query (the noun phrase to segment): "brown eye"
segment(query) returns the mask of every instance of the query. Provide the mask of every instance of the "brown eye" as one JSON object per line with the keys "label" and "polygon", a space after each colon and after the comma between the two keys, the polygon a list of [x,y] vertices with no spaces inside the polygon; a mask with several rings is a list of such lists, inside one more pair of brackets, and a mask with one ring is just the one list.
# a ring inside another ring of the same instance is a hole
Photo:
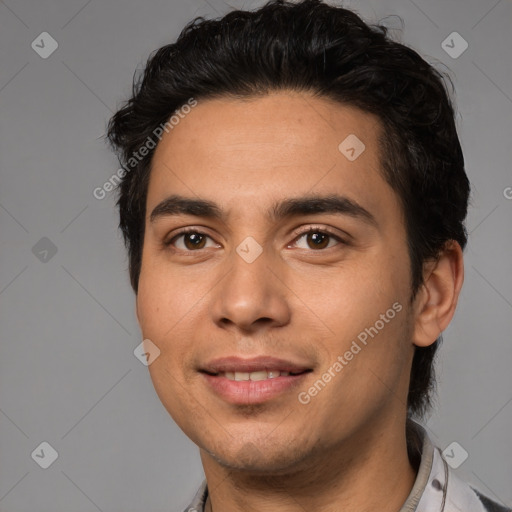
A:
{"label": "brown eye", "polygon": [[306,239],[309,247],[316,249],[322,249],[328,246],[330,236],[326,234],[317,232],[316,232],[306,234]]}
{"label": "brown eye", "polygon": [[[296,238],[295,245],[302,249],[307,249],[320,250],[332,247],[334,245],[343,244],[343,241],[337,236],[327,231],[314,228],[301,234]],[[299,244],[301,239],[305,239],[305,243]]]}
{"label": "brown eye", "polygon": [[206,238],[205,236],[199,233],[191,232],[193,233],[186,233],[182,236],[184,236],[184,244],[188,249],[192,250],[196,249],[200,249],[204,247]]}
{"label": "brown eye", "polygon": [[[181,251],[187,252],[191,252],[203,249],[207,246],[207,242],[212,239],[206,234],[193,230],[188,230],[177,234],[172,239],[165,243],[166,246],[171,246]],[[208,247],[217,246],[213,244]]]}

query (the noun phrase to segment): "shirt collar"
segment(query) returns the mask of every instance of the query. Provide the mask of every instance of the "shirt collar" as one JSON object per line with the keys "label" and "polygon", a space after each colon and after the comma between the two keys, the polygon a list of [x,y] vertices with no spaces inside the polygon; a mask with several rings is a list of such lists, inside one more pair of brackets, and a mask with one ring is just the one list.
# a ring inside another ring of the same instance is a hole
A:
{"label": "shirt collar", "polygon": [[414,456],[414,452],[418,453],[418,447],[421,442],[421,459],[416,480],[410,493],[405,503],[399,512],[436,512],[459,511],[484,512],[488,510],[500,510],[497,508],[487,509],[473,488],[459,477],[448,465],[439,448],[433,445],[424,428],[411,420],[408,420],[408,441],[409,457]]}
{"label": "shirt collar", "polygon": [[205,478],[202,483],[192,501],[189,506],[184,512],[204,512],[205,505],[208,494],[207,483]]}
{"label": "shirt collar", "polygon": [[[408,418],[406,431],[407,437],[407,445],[409,458],[414,465],[420,464],[417,468],[417,476],[412,488],[406,501],[399,512],[420,512],[423,509],[432,512],[441,512],[444,500],[444,492],[439,492],[446,488],[445,484],[446,478],[443,472],[445,468],[443,464],[439,467],[439,462],[436,457],[436,452],[434,446],[425,430],[422,426]],[[422,502],[422,509],[417,506]],[[436,478],[436,484],[432,483]]]}

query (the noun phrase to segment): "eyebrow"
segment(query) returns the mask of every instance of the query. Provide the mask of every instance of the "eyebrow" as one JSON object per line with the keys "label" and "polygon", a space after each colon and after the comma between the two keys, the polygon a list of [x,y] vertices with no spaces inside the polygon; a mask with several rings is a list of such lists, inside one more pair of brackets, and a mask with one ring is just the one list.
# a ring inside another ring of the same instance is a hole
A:
{"label": "eyebrow", "polygon": [[[287,199],[274,203],[267,212],[267,218],[275,222],[290,217],[314,214],[339,214],[362,220],[366,223],[378,227],[377,219],[366,209],[353,200],[343,196],[333,194],[325,196],[305,196]],[[152,211],[149,218],[151,224],[159,218],[180,215],[188,215],[219,220],[225,223],[229,215],[219,205],[212,201],[198,198],[190,198],[179,195],[171,195],[159,203]]]}

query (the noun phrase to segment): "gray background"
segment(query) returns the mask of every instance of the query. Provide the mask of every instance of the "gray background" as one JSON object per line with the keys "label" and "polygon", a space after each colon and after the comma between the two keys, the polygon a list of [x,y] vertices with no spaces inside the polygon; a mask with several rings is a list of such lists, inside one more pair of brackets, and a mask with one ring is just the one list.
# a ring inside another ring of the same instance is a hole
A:
{"label": "gray background", "polygon": [[[0,210],[2,259],[0,268],[1,332],[0,377],[0,512],[179,511],[187,505],[204,476],[196,448],[172,421],[154,393],[147,369],[132,353],[142,339],[134,312],[134,296],[128,282],[127,262],[117,225],[113,194],[100,202],[92,195],[119,167],[101,139],[109,116],[130,93],[133,70],[142,66],[152,50],[176,38],[183,25],[196,15],[219,16],[231,8],[221,1],[207,0],[0,0]],[[511,161],[512,105],[512,5],[510,0],[363,0],[344,3],[372,22],[391,14],[399,14],[406,23],[401,38],[436,65],[449,67],[457,89],[458,123],[473,192],[468,224],[470,240],[466,253],[466,279],[456,317],[446,333],[439,368],[438,410],[427,420],[431,437],[443,449],[455,440],[470,454],[457,472],[497,501],[512,506],[512,375],[511,310],[512,306],[511,239],[512,189]],[[60,455],[48,469],[42,469],[30,455],[45,440]],[[455,30],[470,44],[459,58],[450,57],[440,44]],[[30,45],[45,30],[59,43],[56,51],[44,60]],[[231,1],[230,6],[252,8],[263,2]],[[47,237],[58,251],[43,254],[48,245]],[[389,18],[385,24],[400,27],[397,19]]]}

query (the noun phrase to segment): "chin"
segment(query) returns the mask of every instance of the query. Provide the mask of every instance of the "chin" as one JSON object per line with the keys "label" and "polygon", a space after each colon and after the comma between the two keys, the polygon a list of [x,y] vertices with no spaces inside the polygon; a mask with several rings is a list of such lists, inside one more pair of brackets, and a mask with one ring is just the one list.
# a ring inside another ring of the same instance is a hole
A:
{"label": "chin", "polygon": [[[224,446],[219,446],[218,450],[206,448],[202,449],[219,464],[229,470],[265,475],[271,475],[288,474],[296,470],[299,464],[306,456],[307,446],[300,441],[290,442],[283,439],[276,443],[269,443],[268,438],[261,441],[248,441],[244,443],[241,442],[236,444],[232,440]],[[301,451],[297,450],[300,445]]]}

